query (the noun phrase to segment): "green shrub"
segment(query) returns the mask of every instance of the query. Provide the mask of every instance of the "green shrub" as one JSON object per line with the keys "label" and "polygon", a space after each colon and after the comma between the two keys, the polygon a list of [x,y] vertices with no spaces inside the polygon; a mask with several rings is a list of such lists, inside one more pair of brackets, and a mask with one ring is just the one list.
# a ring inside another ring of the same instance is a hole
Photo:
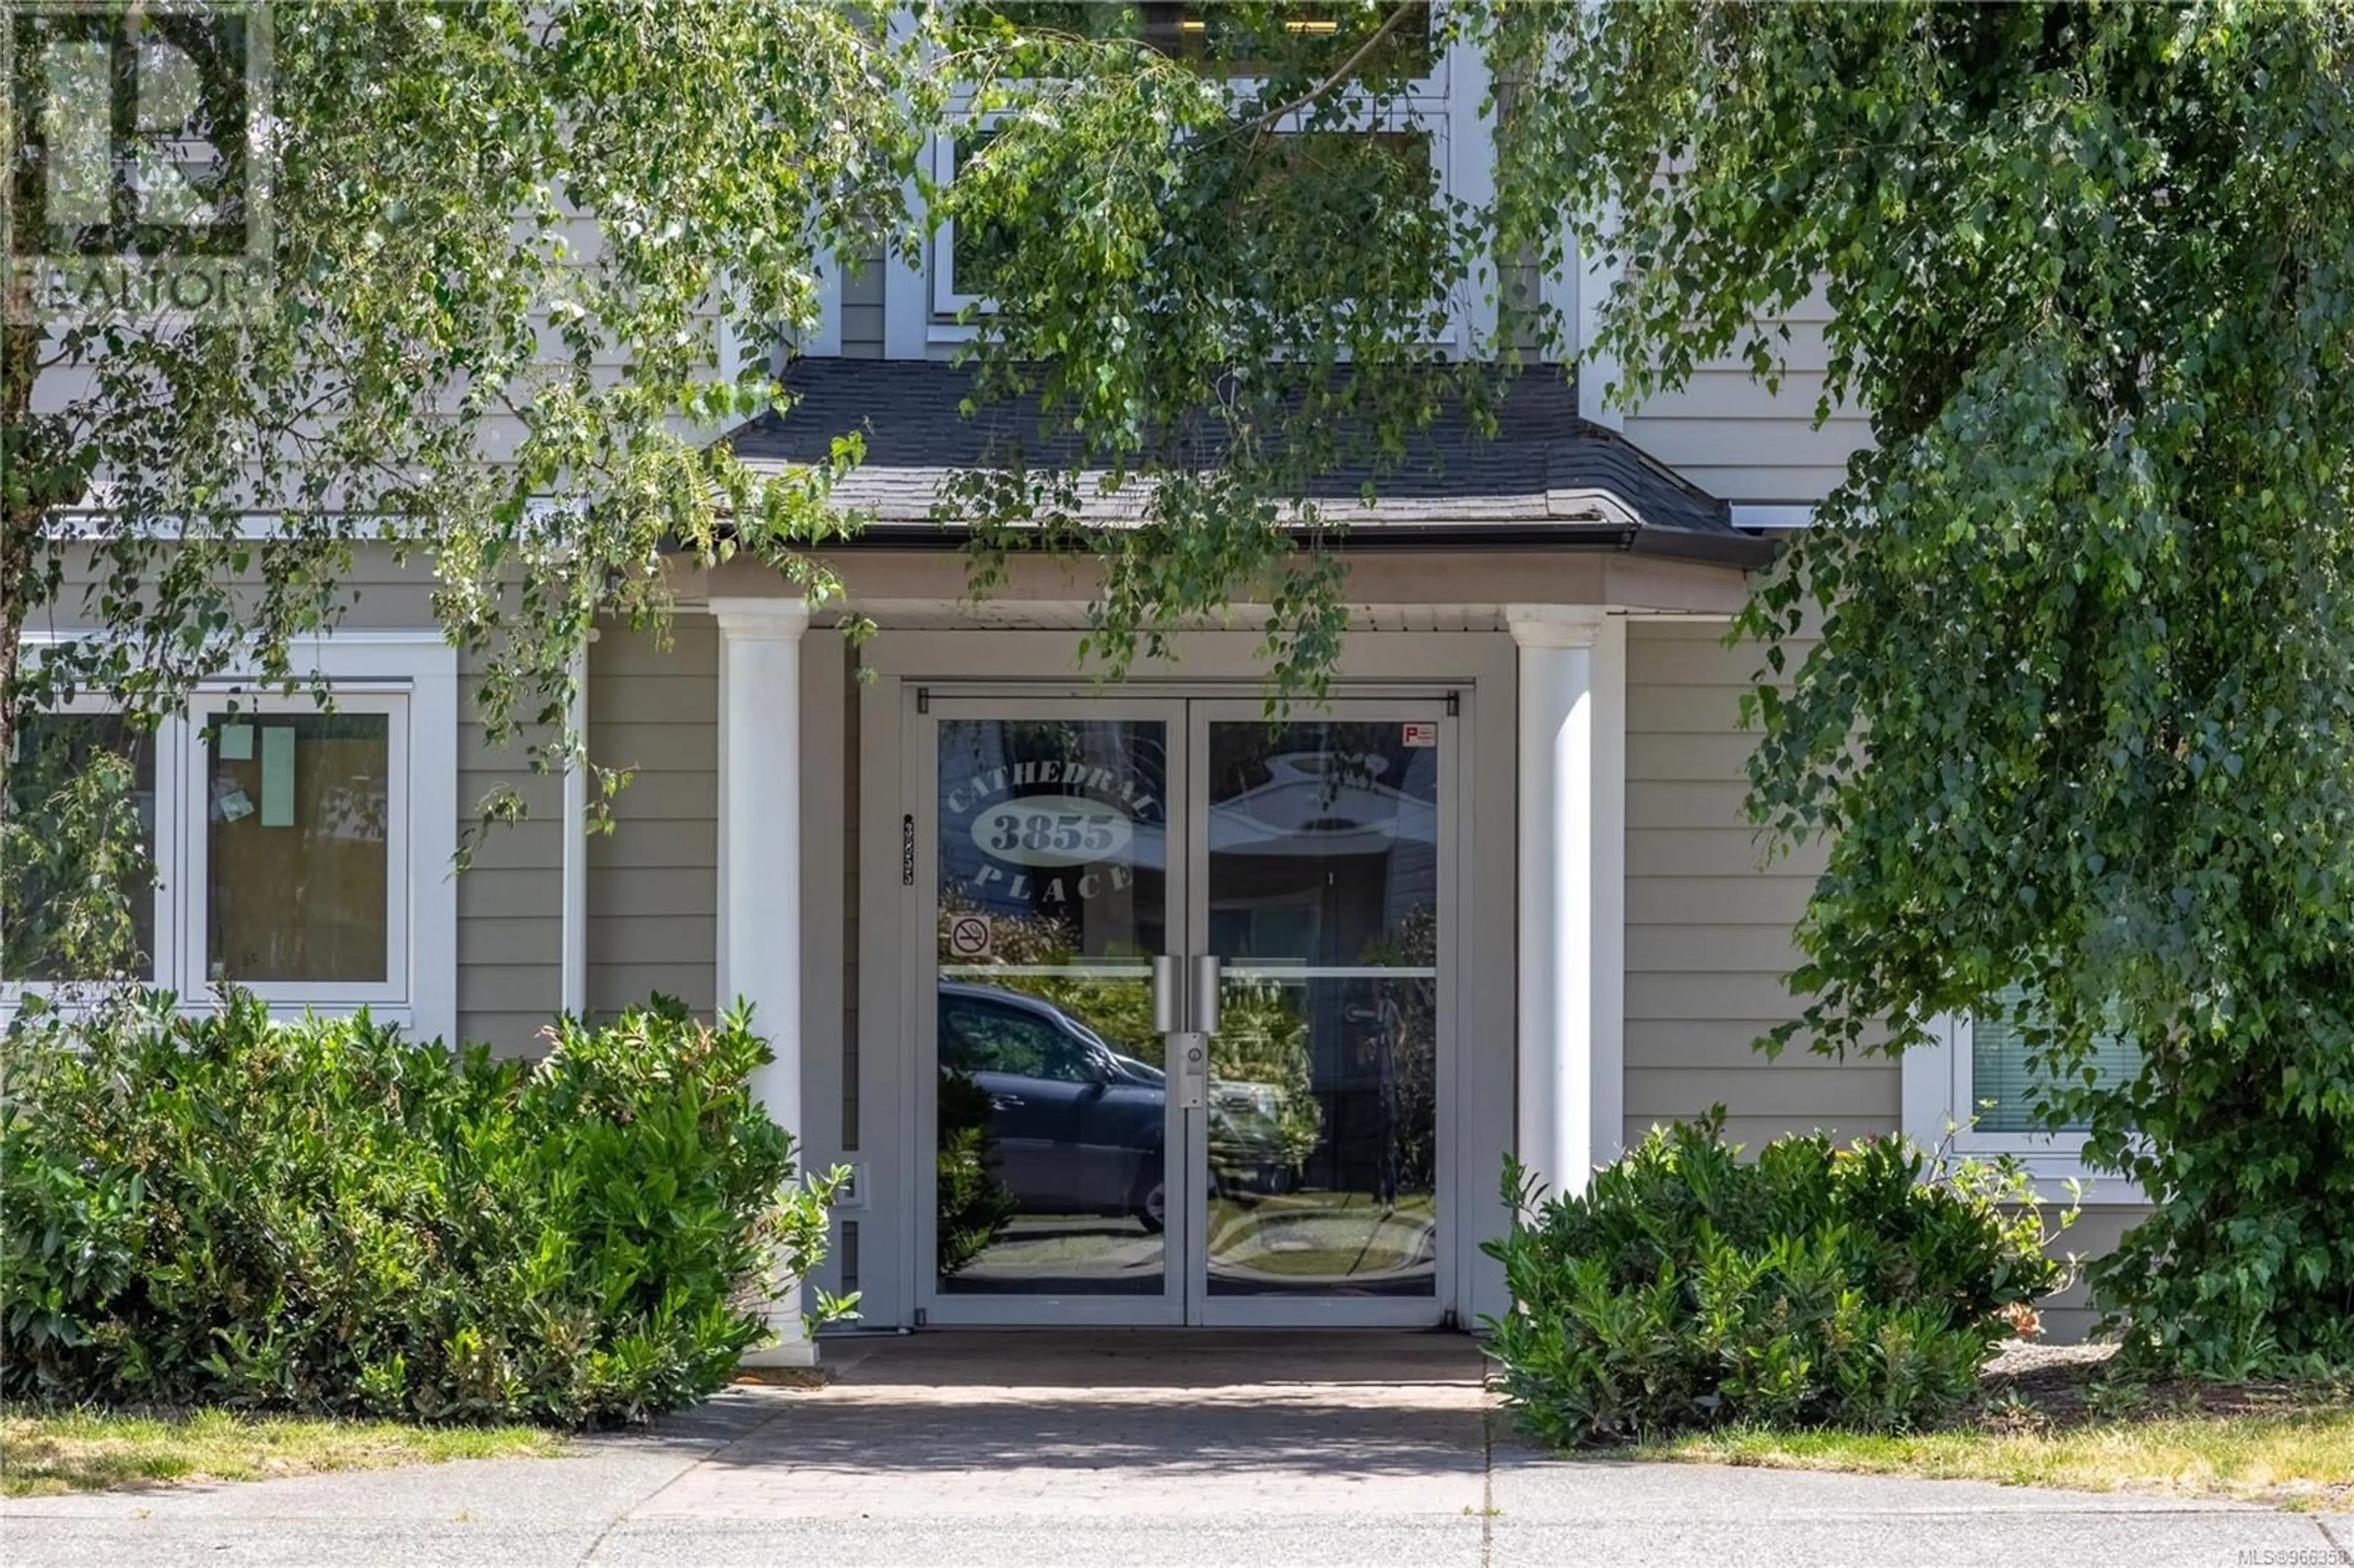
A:
{"label": "green shrub", "polygon": [[1532,1434],[1562,1445],[1605,1442],[1733,1421],[1895,1430],[1932,1423],[1958,1410],[2012,1314],[2058,1285],[2064,1269],[2046,1255],[2044,1226],[2017,1165],[1964,1164],[1925,1183],[1926,1156],[1902,1139],[1868,1139],[1841,1150],[1821,1136],[1782,1138],[1749,1163],[1722,1140],[1722,1107],[1699,1122],[1658,1128],[1576,1196],[1535,1201],[1516,1162],[1505,1173],[1514,1227],[1484,1249],[1503,1263],[1514,1309],[1487,1322],[1508,1402]]}
{"label": "green shrub", "polygon": [[698,1400],[722,1384],[766,1329],[754,1308],[771,1277],[802,1277],[822,1253],[832,1179],[793,1181],[790,1141],[751,1101],[746,1081],[769,1053],[740,1013],[708,1028],[662,997],[602,1029],[559,1022],[552,1052],[535,1065],[410,1040],[365,1017],[273,1024],[260,1001],[235,994],[217,1015],[180,1016],[168,994],[126,998],[78,1022],[36,1014],[9,1031],[0,1123],[0,1388],[15,1399],[208,1404],[578,1424],[633,1419]]}

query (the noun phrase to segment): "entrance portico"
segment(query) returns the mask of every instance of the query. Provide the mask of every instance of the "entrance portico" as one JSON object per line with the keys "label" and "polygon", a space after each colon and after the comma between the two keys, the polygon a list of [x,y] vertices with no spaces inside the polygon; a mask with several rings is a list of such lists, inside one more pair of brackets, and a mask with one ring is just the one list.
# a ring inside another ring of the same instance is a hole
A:
{"label": "entrance portico", "polygon": [[[1645,617],[1730,615],[1763,551],[1711,503],[1590,429],[1523,446],[1479,474],[1498,493],[1385,500],[1350,535],[1350,633],[1327,710],[1267,718],[1258,631],[1185,627],[1117,688],[1097,685],[1074,660],[1096,584],[1087,565],[1019,556],[986,603],[970,601],[962,555],[937,539],[928,501],[952,454],[883,420],[843,500],[876,514],[863,542],[827,561],[878,633],[853,652],[821,634],[774,571],[737,559],[681,587],[709,604],[719,638],[720,995],[753,998],[779,1057],[758,1089],[814,1168],[846,1163],[856,1174],[821,1285],[861,1293],[861,1328],[1085,1322],[1464,1326],[1505,1306],[1500,1277],[1478,1246],[1509,1223],[1498,1181],[1507,1155],[1550,1189],[1572,1190],[1620,1147],[1625,1118],[1628,623]],[[755,461],[797,461],[788,424],[738,437]],[[1225,625],[1257,627],[1266,610],[1238,605]],[[799,1304],[780,1298],[774,1316],[788,1338]]]}
{"label": "entrance portico", "polygon": [[[1150,958],[1207,951],[1221,874],[1197,860],[1198,894],[1171,887],[1171,814],[1208,850],[1227,812],[1163,776],[1148,793],[1101,758],[1083,769],[959,796],[939,758],[944,723],[960,745],[1007,745],[1006,725],[1084,745],[1090,726],[1150,722],[1204,753],[1193,777],[1206,790],[1211,723],[1256,726],[1260,711],[1256,634],[1205,630],[1179,637],[1174,658],[1106,691],[1072,673],[1072,631],[1036,624],[1076,620],[1084,600],[1017,599],[986,608],[900,599],[851,680],[839,638],[808,635],[797,604],[714,590],[721,669],[722,993],[753,999],[779,1057],[757,1090],[795,1133],[810,1167],[850,1164],[858,1177],[822,1284],[862,1294],[862,1329],[951,1322],[1200,1321],[1468,1324],[1502,1307],[1501,1282],[1477,1245],[1507,1223],[1496,1183],[1508,1152],[1551,1187],[1569,1187],[1616,1151],[1623,1113],[1625,624],[1637,614],[1703,613],[1712,606],[1501,603],[1450,607],[1445,630],[1398,630],[1405,607],[1361,605],[1329,719],[1443,738],[1447,768],[1427,803],[1431,834],[1449,847],[1443,948],[1426,969],[1433,1032],[1427,1218],[1365,1220],[1361,1268],[1302,1268],[1341,1287],[1216,1304],[1235,1262],[1286,1266],[1268,1224],[1311,1160],[1365,1183],[1352,1202],[1369,1217],[1384,1204],[1379,1148],[1355,1158],[1331,1140],[1382,1123],[1381,1068],[1345,1062],[1365,1032],[1377,973],[1339,963],[1329,1033],[1294,1084],[1256,1068],[1235,1098],[1275,1088],[1318,1097],[1300,1172],[1250,1171],[1225,1205],[1214,1171],[1164,1220],[1005,1221],[1011,1237],[1097,1246],[1102,1259],[1150,1255],[1149,1310],[1125,1291],[980,1288],[1006,1271],[981,1264],[943,1288],[938,1187],[943,987],[1011,989],[1109,1037],[1103,1017],[1072,1002],[1085,981],[1135,993],[1111,1012],[1129,1027],[1152,1013]],[[970,837],[981,817],[1021,793],[1131,806],[1123,866],[1150,865],[1160,881],[1157,946],[1136,940],[1133,882],[1120,887],[1128,934],[1062,976],[980,974],[1004,954],[949,951],[940,890],[944,830],[963,832],[964,883],[1017,900],[1115,893],[1112,863],[1075,860],[1059,878],[981,857]],[[809,1357],[794,1340],[800,1302],[779,1298],[779,1360]],[[1179,1119],[1162,1129],[1165,1150],[1213,1136]],[[1296,784],[1299,758],[1259,745]],[[1331,815],[1355,823],[1379,790]],[[812,975],[834,987],[823,1002],[807,994]],[[1305,969],[1293,988],[1313,1025]],[[1287,980],[1246,969],[1232,983]],[[1126,1037],[1113,1054],[1143,1059]]]}

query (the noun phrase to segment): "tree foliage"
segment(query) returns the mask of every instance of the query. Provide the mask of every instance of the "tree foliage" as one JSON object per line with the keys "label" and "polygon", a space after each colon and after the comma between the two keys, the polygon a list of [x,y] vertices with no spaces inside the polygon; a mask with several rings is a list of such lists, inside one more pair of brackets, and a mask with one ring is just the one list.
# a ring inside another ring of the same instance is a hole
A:
{"label": "tree foliage", "polygon": [[[2026,988],[2019,1019],[2052,1082],[2046,1119],[2089,1124],[2091,1161],[2137,1182],[2157,1206],[2096,1277],[2103,1296],[2175,1359],[2216,1371],[2302,1360],[2354,1362],[2354,20],[2337,5],[1947,7],[1609,5],[1555,18],[1532,159],[1594,242],[1613,241],[1630,275],[1605,330],[1626,357],[1629,397],[1680,382],[1703,356],[1741,352],[1770,380],[1783,361],[1766,320],[1821,289],[1833,310],[1824,398],[1869,409],[1875,439],[1750,606],[1739,630],[1765,641],[1752,810],[1781,842],[1828,835],[1829,860],[1799,931],[1805,1014],[1776,1033],[1831,1053],[1916,1045],[1935,1013],[1988,1008],[2004,986]],[[2104,1031],[2140,1047],[2137,1076],[2098,1086],[2087,1063]]]}
{"label": "tree foliage", "polygon": [[[1605,253],[1625,268],[1599,339],[1637,402],[1728,353],[1779,385],[1778,315],[1820,291],[1831,307],[1821,408],[1861,407],[1875,435],[1744,619],[1767,650],[1753,805],[1776,838],[1832,840],[1801,937],[1806,1013],[1776,1036],[1835,1052],[1916,1044],[1929,1018],[2026,988],[2020,1021],[2060,1086],[2046,1107],[2158,1205],[2099,1279],[2109,1301],[2196,1365],[2354,1356],[2354,600],[2348,588],[2354,25],[2343,5],[1506,4],[1217,5],[1189,30],[1165,7],[1015,3],[925,5],[891,26],[827,4],[372,3],[273,5],[273,291],[235,320],[157,323],[125,313],[37,331],[13,297],[0,344],[0,744],[22,706],[97,691],[150,723],[200,678],[248,661],[269,681],[300,681],[299,639],[340,614],[354,547],[384,537],[432,556],[443,622],[472,653],[491,735],[565,763],[570,665],[599,614],[662,621],[666,556],[751,553],[822,594],[807,546],[854,524],[828,503],[855,436],[810,471],[759,477],[710,438],[781,395],[761,354],[737,366],[722,329],[810,323],[822,256],[913,250],[942,221],[990,302],[970,313],[976,399],[1034,415],[947,488],[943,514],[973,529],[983,591],[1021,549],[1088,554],[1105,574],[1086,647],[1116,676],[1174,627],[1258,604],[1278,691],[1320,694],[1346,627],[1333,476],[1375,493],[1450,403],[1479,422],[1524,351],[1564,351],[1563,323],[1502,285],[1510,269]],[[1476,128],[1497,146],[1491,198],[1433,189],[1410,114],[1426,71],[1478,57],[1495,85]],[[35,96],[13,80],[0,113],[11,196],[27,186]],[[117,634],[18,664],[25,629],[87,618]],[[2108,1031],[2141,1047],[2139,1075],[2109,1086],[2084,1075],[2092,1038]],[[937,129],[958,149],[952,183],[919,156]]]}
{"label": "tree foliage", "polygon": [[970,145],[952,185],[930,193],[960,234],[989,236],[990,304],[970,310],[977,400],[1035,408],[1035,432],[1012,436],[951,484],[946,511],[975,531],[984,589],[1018,549],[1077,552],[1099,560],[1105,577],[1085,648],[1117,677],[1138,653],[1165,654],[1170,628],[1261,604],[1270,678],[1278,694],[1322,694],[1346,628],[1341,566],[1327,546],[1344,520],[1317,497],[1335,473],[1362,474],[1367,493],[1411,454],[1412,438],[1453,401],[1483,419],[1493,387],[1483,341],[1459,362],[1448,348],[1496,271],[1480,260],[1483,213],[1433,185],[1431,152],[1406,111],[1419,82],[1436,75],[1455,34],[1423,3],[1204,6],[1199,31],[1156,31],[1146,5],[1002,3],[942,13],[951,77],[979,84],[960,108]]}
{"label": "tree foliage", "polygon": [[[302,683],[302,642],[347,610],[355,548],[377,540],[431,559],[440,620],[480,671],[478,705],[494,743],[522,740],[542,767],[572,760],[579,747],[563,724],[574,661],[599,614],[660,623],[671,605],[663,556],[757,556],[821,593],[826,577],[802,549],[842,531],[827,491],[857,446],[846,431],[834,462],[780,476],[756,476],[711,438],[778,397],[767,342],[816,318],[821,255],[892,242],[929,93],[907,74],[914,55],[843,8],[773,1],[658,8],[619,0],[337,3],[256,6],[270,26],[266,111],[249,138],[253,101],[227,90],[199,94],[186,123],[148,128],[143,141],[206,139],[224,154],[201,188],[225,209],[267,194],[266,284],[246,308],[189,316],[100,298],[44,321],[27,268],[12,270],[0,361],[0,748],[21,711],[98,693],[148,728],[200,679],[244,669],[262,686]],[[46,215],[31,199],[58,154],[59,47],[164,42],[191,58],[209,87],[239,77],[249,34],[131,5],[10,9],[15,73],[0,101],[0,157],[16,220]],[[47,224],[52,249],[104,248],[129,196],[119,194],[107,223]],[[106,636],[58,641],[19,662],[26,631],[96,625]],[[155,154],[116,116],[116,162]]]}

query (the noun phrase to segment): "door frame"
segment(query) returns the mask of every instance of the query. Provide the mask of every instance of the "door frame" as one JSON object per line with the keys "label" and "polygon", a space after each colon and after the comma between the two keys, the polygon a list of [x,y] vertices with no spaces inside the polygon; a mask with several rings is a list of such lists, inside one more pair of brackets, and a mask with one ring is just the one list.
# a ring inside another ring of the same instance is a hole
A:
{"label": "door frame", "polygon": [[[914,871],[905,966],[910,1053],[912,1130],[907,1151],[911,1190],[914,1302],[919,1323],[941,1326],[1137,1326],[1434,1328],[1459,1321],[1458,1065],[1462,1037],[1460,886],[1469,842],[1468,729],[1447,693],[1342,681],[1313,721],[1437,723],[1439,752],[1438,978],[1434,1169],[1434,1289],[1428,1297],[1212,1295],[1208,1292],[1206,1112],[1185,1109],[1172,1092],[1166,1102],[1163,1149],[1173,1190],[1163,1234],[1163,1288],[1158,1295],[965,1295],[939,1289],[933,1159],[938,1124],[938,739],[940,721],[961,718],[1157,722],[1164,724],[1164,942],[1182,958],[1208,951],[1208,731],[1213,723],[1264,720],[1265,702],[1190,683],[1135,684],[1116,692],[974,681],[904,691],[901,805]],[[1163,1064],[1172,1086],[1179,1076],[1172,1060]]]}
{"label": "door frame", "polygon": [[[812,1078],[813,1158],[838,1158],[854,1168],[856,1186],[838,1210],[843,1242],[822,1275],[830,1287],[860,1292],[863,1330],[923,1328],[928,1319],[917,1296],[933,1261],[917,1249],[918,1176],[929,1192],[929,1150],[917,1157],[912,887],[902,881],[902,829],[915,815],[902,784],[921,693],[1102,697],[1108,689],[1075,666],[1073,647],[1084,604],[1063,629],[889,624],[861,645],[845,680],[849,749],[843,787],[851,808],[849,944],[855,963],[844,996],[844,1049],[838,1080]],[[1343,695],[1453,698],[1458,703],[1458,859],[1457,1101],[1449,1118],[1456,1136],[1455,1277],[1441,1287],[1459,1327],[1510,1308],[1501,1266],[1477,1245],[1509,1229],[1511,1216],[1494,1179],[1514,1141],[1515,1110],[1518,647],[1501,626],[1458,630],[1352,630],[1336,682]],[[1159,694],[1264,699],[1267,664],[1259,631],[1205,630],[1172,633],[1167,656],[1140,656],[1128,688]],[[938,614],[965,613],[943,600]]]}
{"label": "door frame", "polygon": [[[1065,1323],[1087,1326],[1171,1326],[1186,1322],[1187,1263],[1197,1207],[1170,1202],[1161,1234],[1163,1285],[1160,1294],[966,1295],[940,1290],[937,1261],[938,1021],[939,874],[938,735],[943,719],[1161,722],[1164,726],[1163,848],[1164,941],[1182,934],[1191,863],[1186,821],[1176,809],[1190,789],[1190,733],[1184,700],[1126,692],[1077,701],[1068,696],[1035,694],[999,698],[945,688],[909,704],[912,735],[902,787],[904,815],[913,822],[914,895],[907,969],[913,1036],[915,1137],[910,1149],[915,1201],[916,1301],[928,1324],[988,1327]],[[1187,1167],[1186,1116],[1172,1093],[1163,1106],[1164,1180],[1179,1180]],[[1149,986],[1150,961],[1140,967]]]}

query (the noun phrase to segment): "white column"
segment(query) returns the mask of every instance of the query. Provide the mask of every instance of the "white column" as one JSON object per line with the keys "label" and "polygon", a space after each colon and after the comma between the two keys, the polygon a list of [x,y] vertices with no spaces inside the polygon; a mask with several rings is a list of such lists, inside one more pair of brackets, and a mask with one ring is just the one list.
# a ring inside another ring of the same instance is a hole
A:
{"label": "white column", "polygon": [[[717,999],[723,1009],[740,1000],[753,1005],[753,1026],[769,1040],[774,1060],[753,1078],[751,1091],[775,1122],[794,1136],[798,1159],[801,1142],[801,640],[811,617],[804,602],[780,599],[713,599],[709,606],[718,628]],[[813,1364],[816,1347],[802,1334],[801,1286],[794,1280],[775,1290],[767,1313],[777,1341],[745,1356],[753,1364]]]}
{"label": "white column", "polygon": [[584,749],[584,756],[568,761],[563,779],[560,885],[562,908],[559,960],[560,1010],[576,1016],[587,1015],[588,821],[587,712],[588,654],[585,646],[571,661],[572,695],[567,710],[567,725]]}
{"label": "white column", "polygon": [[1506,609],[1519,652],[1518,1153],[1532,1173],[1555,1192],[1581,1191],[1591,1171],[1618,1153],[1624,1116],[1625,621],[1593,607],[1519,605]]}

